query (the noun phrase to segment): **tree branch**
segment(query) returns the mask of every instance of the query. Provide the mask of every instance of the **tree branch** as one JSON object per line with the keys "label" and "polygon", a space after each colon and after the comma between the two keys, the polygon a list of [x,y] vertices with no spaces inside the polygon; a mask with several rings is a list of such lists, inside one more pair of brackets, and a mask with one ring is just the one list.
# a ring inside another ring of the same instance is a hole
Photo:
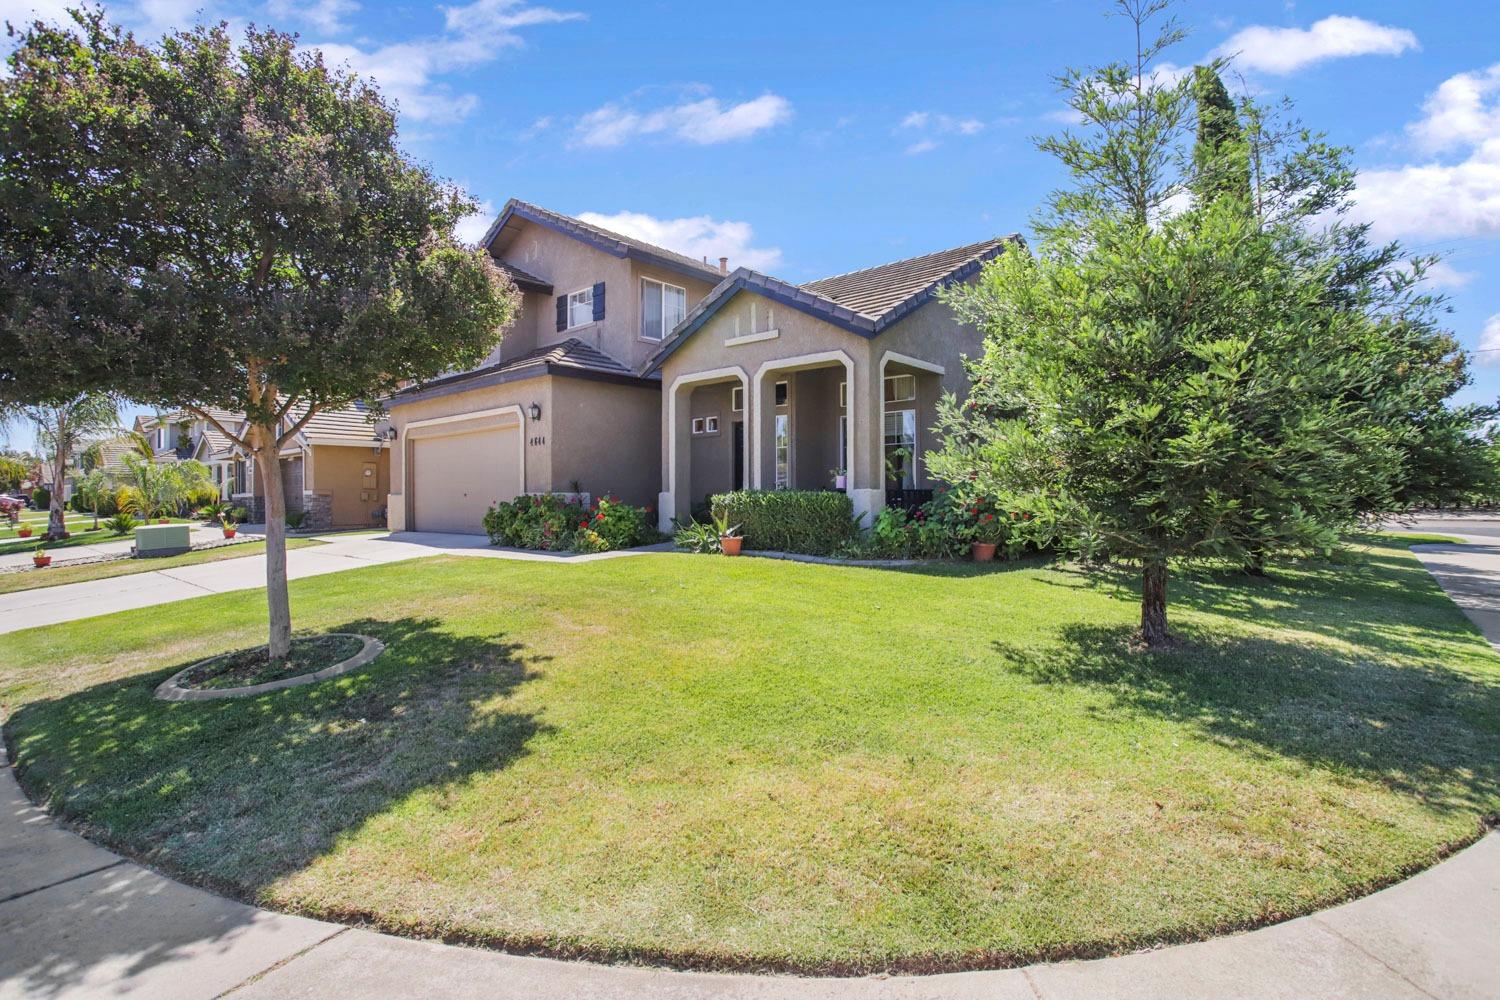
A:
{"label": "tree branch", "polygon": [[184,404],[183,409],[203,419],[241,448],[250,449],[248,443],[238,435],[230,431],[219,421],[205,410],[191,404]]}

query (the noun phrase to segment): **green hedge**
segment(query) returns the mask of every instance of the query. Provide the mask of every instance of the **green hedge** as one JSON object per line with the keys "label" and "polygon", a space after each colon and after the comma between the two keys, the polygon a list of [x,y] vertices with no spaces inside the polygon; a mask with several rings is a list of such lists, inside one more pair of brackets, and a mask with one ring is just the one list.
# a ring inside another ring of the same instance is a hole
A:
{"label": "green hedge", "polygon": [[845,493],[827,491],[738,491],[713,496],[711,502],[714,514],[727,516],[730,526],[738,525],[747,549],[790,552],[814,555],[831,555],[858,534],[851,501]]}

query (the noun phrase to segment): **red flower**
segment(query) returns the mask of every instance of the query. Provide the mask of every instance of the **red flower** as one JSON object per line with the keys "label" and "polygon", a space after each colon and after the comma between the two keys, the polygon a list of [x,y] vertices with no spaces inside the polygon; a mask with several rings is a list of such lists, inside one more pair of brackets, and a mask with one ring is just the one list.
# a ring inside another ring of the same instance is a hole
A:
{"label": "red flower", "polygon": [[588,525],[587,519],[579,523],[579,529],[586,529]]}
{"label": "red flower", "polygon": [[1024,513],[1022,516],[1022,520],[1030,520],[1032,516],[1028,513]]}
{"label": "red flower", "polygon": [[986,514],[983,519],[986,522],[993,521],[995,517],[991,514]]}

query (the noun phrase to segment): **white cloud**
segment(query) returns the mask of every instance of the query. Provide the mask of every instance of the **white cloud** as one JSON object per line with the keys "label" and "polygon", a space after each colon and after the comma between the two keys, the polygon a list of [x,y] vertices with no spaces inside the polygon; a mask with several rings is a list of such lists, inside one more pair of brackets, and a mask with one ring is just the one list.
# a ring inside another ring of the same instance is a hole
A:
{"label": "white cloud", "polygon": [[1461,73],[1450,78],[1428,97],[1423,106],[1426,117],[1408,127],[1407,132],[1427,150],[1438,153],[1500,135],[1500,102],[1492,101],[1500,89],[1500,63],[1481,73]]}
{"label": "white cloud", "polygon": [[725,107],[717,98],[707,97],[649,110],[638,110],[623,102],[611,102],[581,117],[575,127],[575,144],[591,147],[615,147],[640,136],[669,135],[688,142],[704,145],[743,139],[787,121],[792,117],[792,105],[783,97],[768,93],[757,98]]}
{"label": "white cloud", "polygon": [[1472,280],[1478,276],[1476,272],[1468,271],[1462,271],[1445,260],[1440,260],[1428,267],[1424,280],[1433,287],[1458,289],[1467,286]]}
{"label": "white cloud", "polygon": [[907,146],[904,151],[906,155],[919,155],[923,153],[929,152],[937,148],[939,144],[935,141],[930,139],[924,139],[915,142]]}
{"label": "white cloud", "polygon": [[346,16],[358,10],[361,5],[353,0],[318,0],[308,3],[297,0],[269,0],[266,7],[267,12],[272,18],[295,20],[305,23],[323,32],[331,34],[347,30]]}
{"label": "white cloud", "polygon": [[1236,33],[1215,51],[1216,55],[1233,57],[1238,68],[1274,74],[1286,74],[1328,59],[1366,55],[1397,55],[1420,47],[1417,38],[1411,31],[1349,16],[1328,16],[1306,28],[1281,28],[1259,25],[1247,27]]}
{"label": "white cloud", "polygon": [[68,7],[78,5],[75,0],[0,0],[0,22],[8,22],[18,27],[39,19],[50,23],[71,24],[71,19],[66,11]]}
{"label": "white cloud", "polygon": [[460,219],[455,228],[455,236],[461,242],[472,245],[477,244],[484,235],[495,218],[495,211],[492,201],[485,200],[480,202],[475,212]]}
{"label": "white cloud", "polygon": [[1360,172],[1357,182],[1355,215],[1371,223],[1376,234],[1382,238],[1415,237],[1437,240],[1460,237],[1500,235],[1500,65],[1481,73],[1461,73],[1444,82],[1423,104],[1424,117],[1408,126],[1407,131],[1421,147],[1433,153],[1455,152],[1462,158],[1456,161],[1435,158],[1423,163],[1392,166]]}
{"label": "white cloud", "polygon": [[325,43],[311,47],[321,49],[330,65],[347,65],[356,72],[375,81],[383,93],[397,101],[404,115],[422,121],[451,122],[465,118],[479,106],[477,94],[457,92],[436,78],[453,71],[467,69],[493,61],[502,50],[525,44],[517,28],[583,19],[583,14],[527,5],[519,0],[479,0],[463,7],[444,7],[446,33],[437,37],[397,43],[371,49],[340,43]]}
{"label": "white cloud", "polygon": [[1482,331],[1474,359],[1477,364],[1487,366],[1500,365],[1500,314],[1496,314],[1489,317]]}
{"label": "white cloud", "polygon": [[902,129],[925,130],[940,134],[976,135],[985,129],[985,123],[973,117],[961,117],[925,111],[914,111],[907,114],[900,123]]}
{"label": "white cloud", "polygon": [[586,222],[666,248],[697,259],[706,258],[715,265],[720,256],[728,256],[730,269],[742,266],[764,271],[777,267],[783,258],[780,248],[755,246],[753,226],[748,222],[713,219],[707,215],[672,219],[660,219],[644,213],[625,211],[610,215],[591,212],[581,213],[578,217]]}

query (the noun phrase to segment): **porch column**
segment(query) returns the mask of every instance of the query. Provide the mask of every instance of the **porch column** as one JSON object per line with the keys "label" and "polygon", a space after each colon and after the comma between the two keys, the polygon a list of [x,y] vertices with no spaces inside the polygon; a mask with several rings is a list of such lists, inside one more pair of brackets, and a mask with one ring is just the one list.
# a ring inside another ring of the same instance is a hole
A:
{"label": "porch column", "polygon": [[852,453],[849,457],[849,494],[856,517],[864,515],[861,525],[867,530],[885,504],[883,414],[883,384],[878,368],[866,354],[853,360],[849,366],[847,395],[850,449]]}
{"label": "porch column", "polygon": [[662,447],[662,491],[658,497],[658,529],[664,532],[672,532],[674,520],[679,516],[688,517],[692,511],[691,448],[691,394],[698,387],[707,383],[735,382],[745,389],[747,430],[752,426],[748,423],[757,409],[750,403],[749,379],[742,368],[736,366],[677,376],[663,392]]}
{"label": "porch column", "polygon": [[780,378],[780,371],[763,367],[757,374],[753,385],[751,411],[747,416],[747,426],[755,431],[750,437],[750,456],[753,460],[750,471],[751,489],[770,490],[775,488],[775,419],[777,412],[775,401],[775,384]]}

